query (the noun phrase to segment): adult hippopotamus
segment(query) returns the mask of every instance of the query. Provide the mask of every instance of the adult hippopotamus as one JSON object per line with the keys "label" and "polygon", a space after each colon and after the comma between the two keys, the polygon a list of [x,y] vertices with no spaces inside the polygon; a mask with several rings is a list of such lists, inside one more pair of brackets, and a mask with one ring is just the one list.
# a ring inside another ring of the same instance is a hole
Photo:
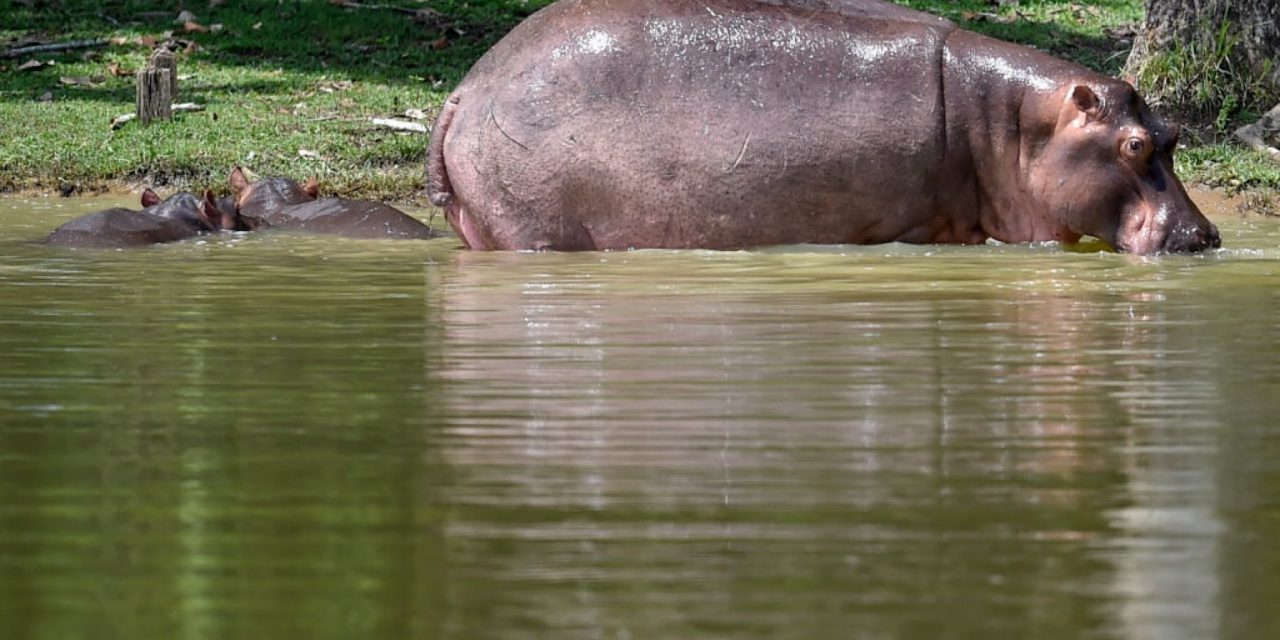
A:
{"label": "adult hippopotamus", "polygon": [[53,231],[46,239],[47,244],[62,246],[102,248],[119,248],[177,241],[220,231],[244,231],[253,228],[253,222],[245,220],[219,203],[210,190],[206,191],[202,200],[187,192],[177,193],[163,200],[151,189],[146,189],[140,199],[143,209],[139,211],[122,208],[112,208],[88,214],[67,222]]}
{"label": "adult hippopotamus", "polygon": [[1218,232],[1190,200],[1171,167],[1179,129],[1153,114],[1130,85],[1030,49],[958,29],[948,21],[876,0],[560,0],[528,18],[481,58],[443,105],[428,148],[428,194],[469,248],[581,250],[653,247],[728,249],[790,243],[950,243],[1075,241],[1084,234],[1101,238],[1119,250],[1142,254],[1190,251],[1219,246]]}
{"label": "adult hippopotamus", "polygon": [[279,177],[250,182],[241,169],[237,166],[232,172],[229,179],[234,195],[234,206],[239,214],[264,226],[354,238],[428,239],[438,236],[430,227],[400,210],[380,202],[331,198],[318,198],[318,184],[313,176],[304,186],[291,179]]}

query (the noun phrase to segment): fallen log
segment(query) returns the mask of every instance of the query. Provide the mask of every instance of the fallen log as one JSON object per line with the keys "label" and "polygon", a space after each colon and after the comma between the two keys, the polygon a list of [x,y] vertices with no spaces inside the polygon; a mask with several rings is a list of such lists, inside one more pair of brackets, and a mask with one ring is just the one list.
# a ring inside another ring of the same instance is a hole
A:
{"label": "fallen log", "polygon": [[93,47],[104,46],[111,42],[107,39],[91,39],[66,42],[24,46],[6,50],[0,54],[0,58],[11,58],[30,54],[54,52]]}

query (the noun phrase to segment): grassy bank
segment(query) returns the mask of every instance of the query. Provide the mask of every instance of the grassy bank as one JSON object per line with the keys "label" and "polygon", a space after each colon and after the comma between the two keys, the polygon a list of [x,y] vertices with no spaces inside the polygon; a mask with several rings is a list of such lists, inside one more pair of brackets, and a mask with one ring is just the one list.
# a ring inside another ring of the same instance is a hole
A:
{"label": "grassy bank", "polygon": [[[23,38],[57,42],[86,39],[112,39],[109,46],[0,61],[0,189],[91,190],[133,181],[195,188],[224,185],[229,168],[239,163],[262,174],[319,175],[330,192],[404,200],[420,189],[425,135],[375,127],[369,118],[404,117],[409,109],[426,112],[421,122],[428,125],[442,99],[490,44],[541,4],[502,0],[471,3],[461,1],[401,2],[396,6],[425,10],[418,17],[387,9],[344,9],[321,0],[284,2],[273,0],[192,4],[196,20],[190,31],[175,23],[177,3],[61,1],[18,4],[0,16],[0,42],[3,49]],[[206,111],[178,114],[173,121],[142,127],[132,122],[113,132],[111,119],[134,109],[134,77],[113,73],[143,67],[152,42],[172,36],[195,45],[179,55],[180,101],[205,105]],[[56,63],[34,70],[17,70],[30,60]]]}
{"label": "grassy bank", "polygon": [[[372,117],[403,117],[410,109],[425,113],[420,122],[429,125],[441,101],[476,59],[505,32],[548,0],[477,0],[389,1],[380,8],[345,9],[325,0],[256,0],[189,4],[195,25],[175,24],[179,3],[159,2],[36,1],[13,3],[0,17],[0,50],[27,40],[46,42],[110,38],[107,46],[65,52],[25,55],[0,62],[0,189],[86,191],[137,183],[190,188],[223,187],[229,167],[240,164],[262,174],[319,175],[328,192],[406,201],[420,198],[424,134],[394,132],[369,123]],[[1025,0],[1018,6],[994,7],[981,0],[904,0],[905,4],[945,16],[968,28],[1035,46],[1108,73],[1117,73],[1128,50],[1125,27],[1141,20],[1141,0],[1100,0],[1090,3]],[[1224,140],[1235,119],[1198,130],[1179,160],[1181,174],[1190,181],[1239,188],[1280,188],[1280,166]],[[143,128],[132,122],[112,131],[111,119],[133,110],[134,80],[127,73],[142,66],[153,42],[172,37],[194,45],[179,55],[180,101],[205,105],[206,111],[180,114],[174,120]],[[31,61],[54,64],[29,69]]]}

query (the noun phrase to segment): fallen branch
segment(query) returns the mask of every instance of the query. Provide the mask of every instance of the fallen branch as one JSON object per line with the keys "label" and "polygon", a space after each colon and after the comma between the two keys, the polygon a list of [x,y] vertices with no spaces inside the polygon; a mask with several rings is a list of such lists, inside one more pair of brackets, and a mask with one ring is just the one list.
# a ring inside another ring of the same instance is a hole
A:
{"label": "fallen branch", "polygon": [[374,125],[397,130],[421,133],[429,133],[429,129],[424,125],[419,123],[393,119],[373,118],[370,120]]}
{"label": "fallen branch", "polygon": [[425,22],[437,20],[442,17],[439,12],[429,8],[418,9],[378,4],[364,3],[351,0],[329,0],[329,4],[340,8],[349,9],[386,10],[410,16],[417,21]]}
{"label": "fallen branch", "polygon": [[331,5],[347,9],[359,9],[386,10],[411,15],[417,14],[419,10],[399,7],[391,5],[383,5],[357,2],[353,0],[330,0]]}
{"label": "fallen branch", "polygon": [[0,54],[0,58],[11,58],[34,53],[44,53],[94,47],[107,45],[111,42],[106,39],[96,39],[92,40],[82,40],[48,44],[32,45],[9,49]]}
{"label": "fallen branch", "polygon": [[1280,104],[1278,104],[1252,124],[1241,127],[1235,131],[1235,136],[1251,148],[1255,150],[1269,154],[1271,158],[1280,161],[1280,149],[1269,145],[1266,141],[1267,132],[1280,130]]}
{"label": "fallen branch", "polygon": [[[193,103],[180,103],[171,105],[171,112],[196,112],[205,110],[206,106]],[[117,130],[129,122],[137,119],[137,113],[127,113],[116,117],[112,121],[110,126],[111,130]]]}

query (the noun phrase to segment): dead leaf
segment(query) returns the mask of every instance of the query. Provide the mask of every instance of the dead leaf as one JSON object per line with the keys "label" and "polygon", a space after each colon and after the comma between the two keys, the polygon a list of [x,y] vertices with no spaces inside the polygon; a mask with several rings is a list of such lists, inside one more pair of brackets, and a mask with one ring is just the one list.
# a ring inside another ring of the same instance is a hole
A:
{"label": "dead leaf", "polygon": [[130,77],[136,75],[136,69],[125,69],[117,62],[112,62],[107,65],[107,69],[109,74],[116,77]]}
{"label": "dead leaf", "polygon": [[262,22],[256,22],[252,27],[253,30],[260,30],[263,24]]}
{"label": "dead leaf", "polygon": [[113,46],[123,46],[129,44],[129,38],[121,36],[117,36],[109,39],[109,44]]}
{"label": "dead leaf", "polygon": [[16,68],[17,71],[31,71],[40,69],[44,67],[53,65],[53,62],[46,62],[33,59],[25,62]]}
{"label": "dead leaf", "polygon": [[101,80],[94,81],[96,79],[89,77],[77,77],[63,76],[58,79],[63,85],[70,86],[92,86],[101,82]]}
{"label": "dead leaf", "polygon": [[40,102],[51,102],[53,98],[53,94],[50,92],[46,92],[36,99]]}
{"label": "dead leaf", "polygon": [[216,23],[209,25],[209,32],[214,33],[219,33],[224,30],[224,25],[221,23]]}
{"label": "dead leaf", "polygon": [[209,0],[208,5],[210,9],[216,8],[223,5],[225,2],[225,0]]}
{"label": "dead leaf", "polygon": [[189,55],[199,50],[199,45],[193,41],[191,42],[187,42],[185,47],[184,47],[182,52]]}
{"label": "dead leaf", "polygon": [[154,48],[158,42],[157,37],[149,35],[145,35],[140,37],[138,41],[141,46],[149,48]]}
{"label": "dead leaf", "polygon": [[442,36],[436,40],[432,42],[431,47],[435,50],[442,50],[448,47],[449,41],[447,37]]}
{"label": "dead leaf", "polygon": [[331,81],[322,83],[317,87],[320,92],[331,93],[348,90],[354,86],[354,82],[347,80],[343,80],[341,81]]}
{"label": "dead leaf", "polygon": [[299,149],[298,154],[301,157],[306,158],[310,158],[314,159],[320,157],[319,154],[313,151],[305,149]]}
{"label": "dead leaf", "polygon": [[404,112],[405,117],[416,120],[421,120],[426,118],[425,112],[419,109],[409,109]]}
{"label": "dead leaf", "polygon": [[203,25],[193,21],[188,21],[183,24],[183,31],[186,33],[206,33],[210,30]]}

